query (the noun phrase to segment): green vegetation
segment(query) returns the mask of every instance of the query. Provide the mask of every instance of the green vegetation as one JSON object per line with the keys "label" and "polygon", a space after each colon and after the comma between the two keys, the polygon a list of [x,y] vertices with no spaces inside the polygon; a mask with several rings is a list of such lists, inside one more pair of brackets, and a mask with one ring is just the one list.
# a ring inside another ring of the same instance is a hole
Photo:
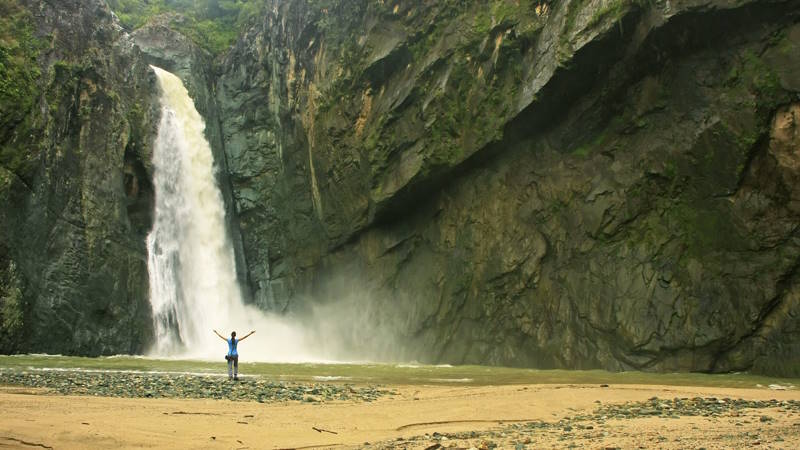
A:
{"label": "green vegetation", "polygon": [[34,110],[41,93],[39,85],[41,74],[37,60],[43,42],[36,37],[31,15],[15,0],[0,0],[0,165],[18,177],[26,178],[32,169],[32,155],[35,151],[28,141],[33,133],[35,118]]}
{"label": "green vegetation", "polygon": [[608,145],[613,144],[614,139],[611,136],[622,133],[624,129],[632,124],[640,128],[644,126],[642,119],[634,119],[632,116],[632,111],[626,111],[624,116],[617,116],[610,120],[606,126],[601,130],[597,134],[591,141],[583,143],[571,151],[573,155],[581,157],[586,157],[598,149],[605,147],[609,147],[613,148],[616,145]]}
{"label": "green vegetation", "polygon": [[598,25],[607,18],[611,18],[611,21],[618,21],[635,1],[627,0],[616,0],[605,5],[594,14],[587,25],[587,28],[592,28]]}
{"label": "green vegetation", "polygon": [[564,25],[564,28],[562,32],[562,39],[566,38],[573,29],[574,28],[578,13],[583,5],[583,1],[572,1],[567,6],[567,12]]}
{"label": "green vegetation", "polygon": [[684,230],[686,234],[684,240],[687,245],[687,250],[691,256],[702,257],[712,252],[723,250],[734,250],[741,241],[736,229],[726,211],[722,209],[714,209],[712,205],[693,205],[681,202],[669,211],[670,218],[676,221],[675,225],[676,229]]}
{"label": "green vegetation", "polygon": [[35,38],[30,14],[14,0],[0,0],[0,128],[5,129],[21,121],[34,105],[37,97],[37,81],[40,76],[40,71],[36,62],[39,51],[39,40]]}
{"label": "green vegetation", "polygon": [[[595,10],[592,16],[587,23],[584,29],[591,29],[603,23],[611,23],[620,21],[625,14],[632,8],[636,7],[643,8],[653,4],[653,0],[614,0],[604,4],[603,6]],[[566,18],[562,38],[566,40],[572,32],[576,31],[575,27],[578,14],[585,6],[586,2],[582,0],[570,3]],[[566,41],[561,41],[563,45]]]}
{"label": "green vegetation", "polygon": [[16,270],[15,264],[11,261],[3,278],[9,283],[6,286],[0,285],[0,329],[4,333],[11,335],[15,335],[22,330],[23,320],[23,300],[22,292]]}
{"label": "green vegetation", "polygon": [[[14,261],[5,258],[0,253],[0,352],[9,351],[16,347],[24,331],[24,325],[26,304],[23,293],[23,286]],[[4,187],[0,185],[0,193]]]}
{"label": "green vegetation", "polygon": [[579,146],[572,151],[573,155],[581,157],[586,157],[590,154],[592,150],[597,148],[603,145],[606,141],[608,137],[608,129],[606,129],[598,134],[592,142],[583,144]]}
{"label": "green vegetation", "polygon": [[[798,384],[797,380],[741,374],[714,374],[684,373],[662,374],[638,372],[611,372],[600,370],[545,370],[479,366],[445,366],[390,364],[331,364],[309,363],[297,364],[251,363],[241,361],[242,374],[271,378],[276,380],[305,382],[327,380],[339,383],[485,385],[522,384],[562,384],[567,383],[590,384],[658,384],[744,388],[751,388],[773,384]],[[154,371],[220,374],[225,372],[225,362],[220,358],[219,362],[181,360],[162,360],[128,356],[92,358],[32,355],[0,356],[0,371],[42,369],[46,368],[98,370]]]}
{"label": "green vegetation", "polygon": [[108,0],[109,4],[125,26],[132,29],[140,27],[153,17],[161,15],[169,15],[170,26],[190,38],[199,46],[214,54],[219,54],[233,44],[243,28],[262,12],[263,2],[256,0]]}
{"label": "green vegetation", "polygon": [[491,3],[489,8],[482,7],[474,9],[470,14],[474,14],[473,32],[477,34],[482,38],[489,34],[494,27],[500,26],[506,28],[519,22],[521,18],[531,15],[531,12],[535,10],[535,1],[530,0],[519,2],[500,0]]}
{"label": "green vegetation", "polygon": [[772,106],[782,103],[785,99],[785,91],[782,87],[778,76],[763,59],[751,50],[747,50],[740,57],[738,64],[734,65],[728,73],[724,84],[729,87],[735,87],[738,85],[743,85],[756,94],[769,105]]}
{"label": "green vegetation", "polygon": [[744,53],[744,61],[743,70],[752,80],[752,85],[758,93],[767,99],[774,100],[775,104],[779,102],[778,98],[782,97],[783,91],[779,78],[775,72],[760,58],[750,51]]}

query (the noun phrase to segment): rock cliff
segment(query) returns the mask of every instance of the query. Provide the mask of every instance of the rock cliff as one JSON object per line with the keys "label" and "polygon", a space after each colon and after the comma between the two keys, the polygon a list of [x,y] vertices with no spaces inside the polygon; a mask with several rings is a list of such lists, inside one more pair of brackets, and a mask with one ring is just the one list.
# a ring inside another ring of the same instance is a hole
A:
{"label": "rock cliff", "polygon": [[157,117],[155,82],[132,40],[122,30],[103,1],[7,0],[2,2],[3,64],[2,116],[0,120],[0,196],[3,206],[0,222],[0,353],[28,351],[90,355],[140,352],[151,334],[144,239],[150,227],[153,194],[149,173],[150,149]]}
{"label": "rock cliff", "polygon": [[483,363],[545,367],[715,371],[742,370],[797,375],[800,247],[797,200],[800,8],[789,1],[583,1],[551,2],[341,2],[273,2],[261,24],[249,30],[226,57],[217,84],[226,154],[252,287],[259,304],[281,311],[305,310],[310,304],[355,304],[347,326],[391,332],[391,354],[381,345],[373,350],[384,357],[455,363]]}

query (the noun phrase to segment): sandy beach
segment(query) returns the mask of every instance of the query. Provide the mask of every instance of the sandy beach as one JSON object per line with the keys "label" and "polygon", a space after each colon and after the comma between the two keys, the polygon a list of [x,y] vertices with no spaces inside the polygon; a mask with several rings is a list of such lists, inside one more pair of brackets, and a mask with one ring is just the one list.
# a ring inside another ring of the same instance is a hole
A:
{"label": "sandy beach", "polygon": [[[315,403],[295,402],[268,403],[199,399],[142,399],[55,395],[44,389],[7,386],[0,388],[0,404],[5,415],[0,424],[0,448],[236,448],[240,449],[323,448],[566,448],[574,445],[580,448],[800,448],[800,393],[796,390],[744,389],[650,385],[545,385],[465,386],[390,386],[396,394],[372,402],[336,401]],[[723,407],[714,414],[687,416],[678,411],[670,416],[618,418],[596,415],[600,407],[653,400],[661,401],[698,398],[712,399]],[[775,405],[757,408],[727,407],[736,399],[766,402],[773,400]]]}

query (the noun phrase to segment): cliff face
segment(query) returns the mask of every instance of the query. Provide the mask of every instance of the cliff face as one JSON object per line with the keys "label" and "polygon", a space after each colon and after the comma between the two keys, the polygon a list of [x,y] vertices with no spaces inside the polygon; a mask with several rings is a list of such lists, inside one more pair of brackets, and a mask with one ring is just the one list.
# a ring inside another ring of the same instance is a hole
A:
{"label": "cliff face", "polygon": [[[11,0],[3,2],[4,32],[13,29],[21,47],[4,47],[3,94],[20,93],[15,101],[3,98],[3,108],[13,112],[0,118],[1,153],[0,166],[0,197],[3,205],[0,228],[0,352],[32,351],[91,355],[142,351],[151,331],[144,239],[150,227],[153,191],[149,181],[150,148],[157,121],[155,82],[135,45],[114,20],[104,1]],[[6,89],[15,84],[25,89]]]}
{"label": "cliff face", "polygon": [[800,377],[800,86],[800,7],[794,1],[702,0],[598,0],[461,2],[457,1],[267,1],[266,14],[217,61],[157,20],[127,36],[101,1],[5,0],[2,29],[32,36],[27,46],[3,48],[0,191],[5,206],[0,219],[0,350],[90,354],[140,351],[151,335],[144,242],[151,221],[150,148],[157,123],[156,87],[146,65],[152,62],[182,76],[207,124],[206,134],[215,151],[241,278],[251,289],[253,301],[264,309],[328,318],[325,339],[363,346],[352,356],[541,367],[716,371],[743,370]]}
{"label": "cliff face", "polygon": [[448,2],[274,2],[263,22],[246,33],[225,60],[216,88],[227,158],[250,279],[257,302],[270,309],[289,310],[347,299],[358,304],[348,325],[379,324],[394,335],[393,357],[455,363],[484,363],[549,367],[719,371],[748,369],[765,373],[798,375],[800,288],[798,93],[800,89],[800,7],[790,1],[690,1],[650,2],[585,0],[557,2],[492,2],[487,6]]}

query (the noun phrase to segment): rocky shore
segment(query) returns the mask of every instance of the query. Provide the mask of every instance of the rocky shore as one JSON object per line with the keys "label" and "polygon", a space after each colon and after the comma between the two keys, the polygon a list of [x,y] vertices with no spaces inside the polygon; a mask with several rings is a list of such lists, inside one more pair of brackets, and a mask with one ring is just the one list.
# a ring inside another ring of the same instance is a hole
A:
{"label": "rocky shore", "polygon": [[294,401],[311,403],[337,401],[371,402],[383,396],[394,395],[394,391],[374,386],[359,386],[322,383],[290,383],[265,379],[258,377],[244,377],[234,383],[223,376],[194,374],[130,372],[76,371],[39,370],[35,371],[0,371],[0,385],[9,385],[42,388],[61,395],[80,395],[135,398],[178,398],[223,399],[235,401],[254,401],[265,403]]}
{"label": "rocky shore", "polygon": [[[281,382],[279,377],[249,376],[239,383],[228,382],[226,377],[198,372],[171,372],[10,369],[0,369],[0,404],[13,413],[0,424],[0,442],[29,442],[52,448],[101,447],[135,448],[146,442],[154,448],[173,448],[177,435],[186,448],[350,448],[428,450],[445,449],[543,449],[547,448],[636,449],[800,449],[800,393],[790,384],[744,388],[630,384],[546,384],[473,386],[388,384],[383,386],[332,384],[300,380]],[[236,404],[214,399],[239,400]]]}
{"label": "rocky shore", "polygon": [[[653,397],[646,401],[615,404],[600,404],[592,413],[568,416],[552,421],[527,421],[501,425],[497,429],[480,432],[441,433],[436,432],[374,444],[365,443],[365,447],[379,449],[395,449],[418,448],[428,450],[448,448],[487,450],[497,448],[518,450],[548,446],[556,448],[602,448],[607,450],[625,448],[729,448],[749,448],[753,447],[786,449],[795,448],[796,437],[800,430],[800,400],[751,400],[709,397],[677,397],[670,399]],[[710,428],[693,422],[687,431],[680,420],[693,417],[700,418],[701,422],[717,424]],[[674,421],[676,426],[672,433],[669,424]],[[603,445],[605,440],[612,441],[615,445]],[[630,445],[618,446],[627,439]],[[683,428],[681,433],[673,432]]]}

